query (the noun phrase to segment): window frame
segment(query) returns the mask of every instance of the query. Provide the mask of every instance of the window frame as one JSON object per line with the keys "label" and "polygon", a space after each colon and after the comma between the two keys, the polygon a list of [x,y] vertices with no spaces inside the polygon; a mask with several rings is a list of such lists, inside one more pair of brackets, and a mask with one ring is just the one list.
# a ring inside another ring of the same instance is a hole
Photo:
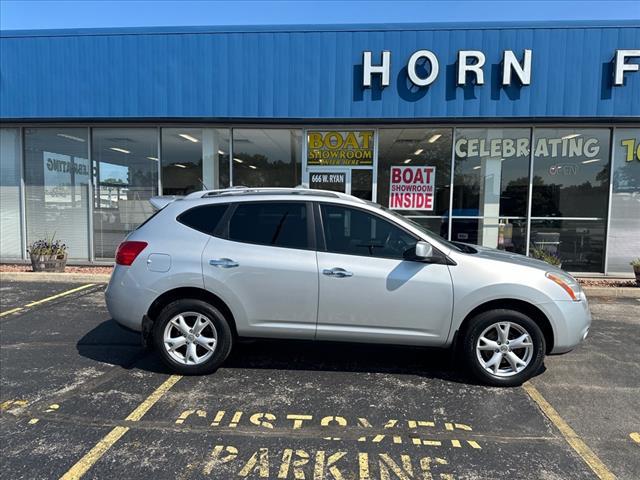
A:
{"label": "window frame", "polygon": [[437,254],[433,256],[441,256],[444,260],[444,254],[431,243],[417,236],[403,226],[383,216],[369,210],[352,205],[347,205],[339,203],[314,201],[314,207],[316,219],[316,237],[318,244],[318,251],[334,254],[351,256],[365,258],[378,258],[402,261],[409,261],[421,263],[439,263],[431,261],[427,262],[416,258],[396,257],[377,255],[361,255],[354,253],[336,252],[328,250],[326,240],[324,221],[321,208],[322,205],[335,206],[359,211],[377,218],[382,221],[386,221],[394,227],[399,229],[413,238],[416,242],[421,241],[428,242]]}
{"label": "window frame", "polygon": [[[314,211],[311,202],[298,199],[292,200],[253,200],[237,202],[229,204],[230,206],[221,219],[216,230],[216,236],[235,243],[250,245],[257,245],[272,248],[280,248],[290,250],[300,250],[317,251],[316,233]],[[258,204],[262,205],[267,204],[281,204],[288,203],[305,204],[307,220],[306,222],[307,244],[307,248],[298,248],[275,245],[270,245],[262,243],[235,240],[229,237],[230,221],[238,208],[242,205]]]}

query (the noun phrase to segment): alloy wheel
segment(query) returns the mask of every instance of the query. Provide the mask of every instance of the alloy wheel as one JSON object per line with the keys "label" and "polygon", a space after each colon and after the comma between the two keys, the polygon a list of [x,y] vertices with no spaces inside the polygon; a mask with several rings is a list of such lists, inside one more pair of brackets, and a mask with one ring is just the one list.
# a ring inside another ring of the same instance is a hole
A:
{"label": "alloy wheel", "polygon": [[524,370],[530,363],[533,357],[534,349],[531,336],[528,331],[517,323],[508,322],[499,322],[491,325],[482,332],[476,343],[476,355],[481,366],[493,376],[502,377],[509,377],[517,374]]}
{"label": "alloy wheel", "polygon": [[212,321],[206,315],[196,312],[184,312],[173,317],[166,325],[163,335],[163,344],[170,357],[178,363],[186,365],[198,365],[207,361],[215,351],[218,339],[217,331]]}

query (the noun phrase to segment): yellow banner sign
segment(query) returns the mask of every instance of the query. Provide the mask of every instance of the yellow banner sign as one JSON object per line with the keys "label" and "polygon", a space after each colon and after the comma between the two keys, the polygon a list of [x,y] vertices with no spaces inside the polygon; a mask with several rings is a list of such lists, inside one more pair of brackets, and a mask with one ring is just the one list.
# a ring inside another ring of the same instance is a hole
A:
{"label": "yellow banner sign", "polygon": [[350,166],[367,166],[373,164],[373,130],[366,130],[364,131],[308,131],[307,136],[307,164],[311,166],[317,165]]}

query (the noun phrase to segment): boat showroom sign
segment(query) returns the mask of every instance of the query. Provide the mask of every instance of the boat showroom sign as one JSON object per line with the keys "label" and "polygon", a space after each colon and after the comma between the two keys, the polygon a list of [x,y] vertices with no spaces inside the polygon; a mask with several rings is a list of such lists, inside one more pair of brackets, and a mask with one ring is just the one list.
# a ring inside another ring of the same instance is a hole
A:
{"label": "boat showroom sign", "polygon": [[[435,82],[439,75],[440,65],[438,58],[434,52],[425,49],[414,52],[409,58],[407,64],[407,74],[410,80],[415,86],[422,87],[428,86]],[[520,60],[512,50],[504,50],[501,63],[502,73],[502,86],[510,86],[515,76],[520,85],[527,86],[531,85],[532,79],[532,66],[533,50],[525,49]],[[484,85],[484,69],[486,61],[485,55],[482,51],[474,50],[459,50],[457,57],[457,68],[456,85],[464,87],[470,80],[477,85]],[[379,63],[374,64],[371,51],[363,51],[363,68],[362,87],[371,87],[373,75],[380,76],[381,87],[390,86],[391,52],[384,50],[379,57]],[[623,86],[625,72],[640,72],[640,64],[630,60],[640,58],[640,48],[631,50],[616,50],[613,60],[613,75],[612,82],[613,86]],[[420,73],[417,66],[421,66]]]}

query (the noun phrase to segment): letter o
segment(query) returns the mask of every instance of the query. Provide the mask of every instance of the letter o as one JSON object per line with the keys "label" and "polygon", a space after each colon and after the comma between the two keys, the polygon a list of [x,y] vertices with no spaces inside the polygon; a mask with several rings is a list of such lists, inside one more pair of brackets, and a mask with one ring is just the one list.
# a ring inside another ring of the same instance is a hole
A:
{"label": "letter o", "polygon": [[[439,72],[439,64],[437,58],[434,53],[428,50],[420,50],[413,53],[410,58],[407,65],[408,75],[413,84],[420,87],[429,85],[435,81]],[[431,71],[426,78],[422,78],[417,75],[416,69],[417,61],[422,58],[426,58],[431,65]]]}
{"label": "letter o", "polygon": [[[337,149],[341,148],[343,143],[343,139],[339,132],[328,132],[325,136],[324,143],[327,148],[332,149]],[[335,143],[334,145],[333,139],[335,139]]]}

